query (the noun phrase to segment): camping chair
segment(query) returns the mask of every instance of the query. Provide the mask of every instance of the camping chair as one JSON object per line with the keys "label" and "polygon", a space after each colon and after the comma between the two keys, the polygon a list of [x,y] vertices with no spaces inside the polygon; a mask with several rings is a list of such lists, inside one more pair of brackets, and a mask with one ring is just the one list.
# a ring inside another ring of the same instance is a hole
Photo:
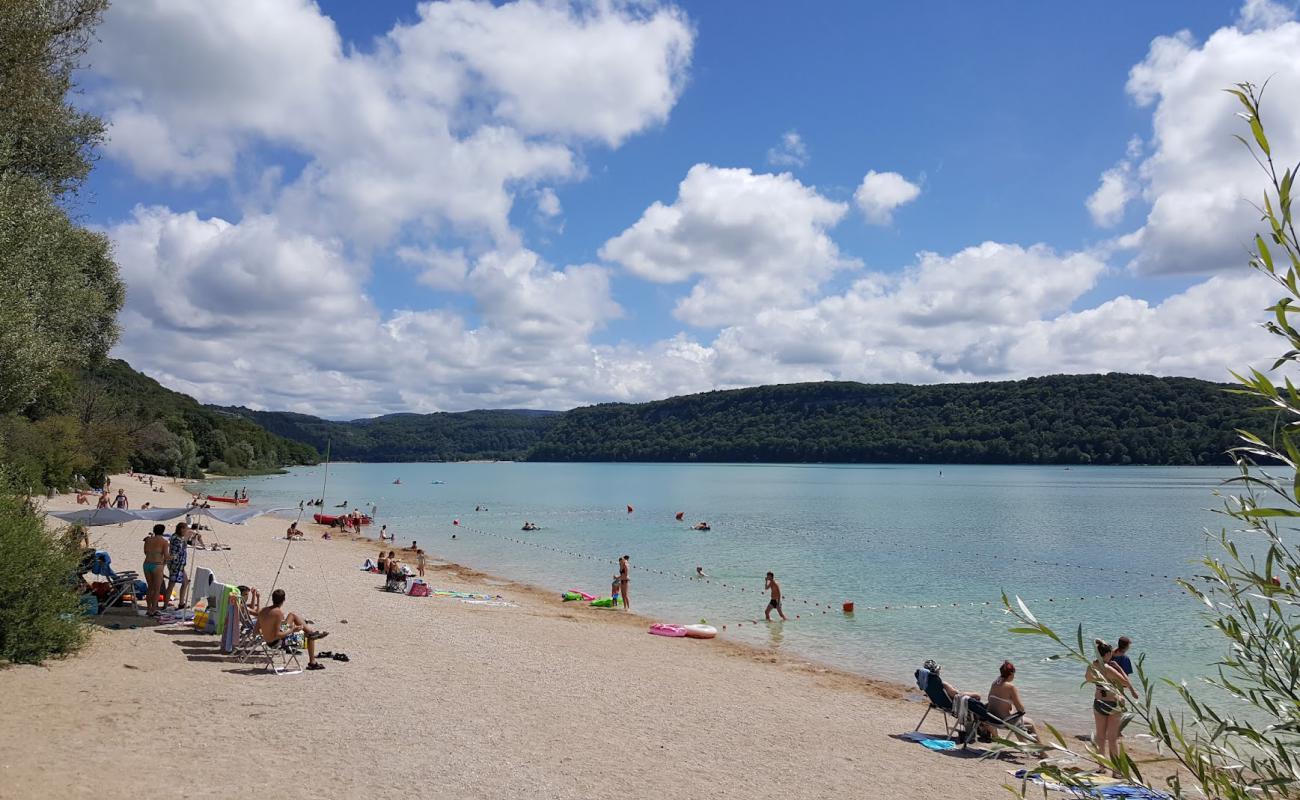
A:
{"label": "camping chair", "polygon": [[939,710],[942,715],[947,736],[951,738],[953,734],[953,726],[949,719],[954,717],[954,711],[952,703],[943,688],[941,679],[938,674],[924,668],[915,671],[916,684],[925,695],[928,701],[927,707],[922,717],[914,731],[918,731],[932,710]]}
{"label": "camping chair", "polygon": [[385,591],[406,593],[408,576],[403,572],[394,571],[390,570],[386,575],[386,582],[385,587]]}
{"label": "camping chair", "polygon": [[140,579],[137,573],[133,571],[116,572],[108,581],[108,589],[101,599],[97,614],[102,615],[108,609],[114,606],[128,594],[131,595],[131,605],[133,612],[139,608],[136,584]]}
{"label": "camping chair", "polygon": [[299,657],[300,649],[282,642],[275,644],[268,644],[257,628],[256,622],[243,603],[238,603],[239,633],[232,655],[242,663],[254,659],[264,661],[268,670],[278,675],[295,674],[303,671]]}

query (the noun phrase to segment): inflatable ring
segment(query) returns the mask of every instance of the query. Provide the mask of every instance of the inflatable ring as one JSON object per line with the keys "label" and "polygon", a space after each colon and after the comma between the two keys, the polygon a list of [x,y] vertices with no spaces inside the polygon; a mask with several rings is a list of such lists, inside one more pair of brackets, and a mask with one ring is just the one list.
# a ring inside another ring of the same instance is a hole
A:
{"label": "inflatable ring", "polygon": [[683,629],[685,637],[700,639],[710,639],[716,637],[718,632],[714,626],[702,624],[694,624],[690,625],[679,626]]}

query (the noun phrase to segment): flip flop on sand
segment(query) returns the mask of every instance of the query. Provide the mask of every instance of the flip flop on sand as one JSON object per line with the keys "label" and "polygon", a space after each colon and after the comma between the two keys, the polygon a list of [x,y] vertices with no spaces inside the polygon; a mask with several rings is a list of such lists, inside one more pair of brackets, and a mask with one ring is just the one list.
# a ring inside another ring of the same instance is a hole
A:
{"label": "flip flop on sand", "polygon": [[314,662],[307,665],[306,670],[322,670],[326,667],[318,662]]}

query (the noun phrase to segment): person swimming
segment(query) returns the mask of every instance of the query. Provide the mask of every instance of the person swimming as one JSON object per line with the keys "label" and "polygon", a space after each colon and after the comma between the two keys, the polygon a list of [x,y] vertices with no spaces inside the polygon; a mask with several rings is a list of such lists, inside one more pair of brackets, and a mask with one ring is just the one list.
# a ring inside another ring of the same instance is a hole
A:
{"label": "person swimming", "polygon": [[693,526],[693,530],[702,531],[710,531],[711,527],[707,521],[702,521]]}
{"label": "person swimming", "polygon": [[696,566],[696,573],[697,577],[706,578],[710,577],[703,570],[702,566]]}

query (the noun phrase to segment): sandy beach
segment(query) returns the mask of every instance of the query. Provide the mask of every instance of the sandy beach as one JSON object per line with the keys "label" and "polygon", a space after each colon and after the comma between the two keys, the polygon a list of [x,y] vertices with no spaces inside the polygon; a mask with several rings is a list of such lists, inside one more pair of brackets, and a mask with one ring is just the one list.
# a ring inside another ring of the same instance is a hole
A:
{"label": "sandy beach", "polygon": [[[203,537],[232,549],[192,554],[224,582],[254,584],[267,596],[279,565],[287,604],[330,632],[320,649],[346,653],[351,661],[324,660],[325,671],[277,676],[219,653],[217,638],[180,625],[156,625],[122,607],[100,617],[89,647],[67,660],[0,670],[0,797],[194,797],[213,794],[283,798],[311,797],[566,798],[608,795],[637,798],[998,798],[1015,762],[931,751],[896,737],[913,730],[924,709],[900,685],[879,683],[718,639],[699,641],[648,636],[644,618],[561,603],[557,593],[513,583],[435,558],[426,580],[435,588],[499,594],[509,605],[479,605],[448,598],[416,598],[382,591],[383,579],[357,568],[378,546],[357,541],[320,539],[323,527],[307,524],[308,540],[285,546],[285,520],[262,516],[243,526],[215,524]],[[110,551],[116,568],[138,570],[147,522],[91,529],[97,547]],[[166,483],[166,493],[150,493],[130,477],[115,476],[112,486],[162,508],[187,503],[185,487]],[[75,508],[73,496],[51,499],[50,510]],[[930,714],[925,730],[943,734],[938,714]]]}

